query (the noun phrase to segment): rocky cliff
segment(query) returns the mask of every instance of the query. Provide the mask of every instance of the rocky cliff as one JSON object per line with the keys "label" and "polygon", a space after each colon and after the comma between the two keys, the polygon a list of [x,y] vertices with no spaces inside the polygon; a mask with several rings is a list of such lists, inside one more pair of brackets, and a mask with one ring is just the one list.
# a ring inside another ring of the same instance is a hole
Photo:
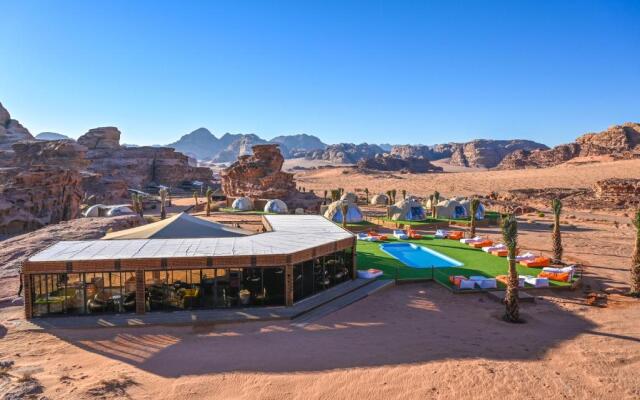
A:
{"label": "rocky cliff", "polygon": [[85,146],[88,150],[87,157],[90,163],[87,169],[91,174],[86,175],[86,188],[88,193],[97,195],[98,199],[108,202],[127,197],[126,188],[136,188],[140,189],[152,183],[170,186],[178,186],[181,182],[194,180],[209,181],[212,177],[212,171],[208,168],[195,167],[190,164],[187,156],[171,148],[143,146],[139,147],[124,147],[120,145],[120,131],[114,127],[103,127],[92,129],[78,139],[78,144]]}
{"label": "rocky cliff", "polygon": [[469,167],[492,168],[498,165],[506,156],[515,151],[521,150],[525,150],[529,151],[539,149],[547,149],[546,145],[527,140],[488,140],[480,139],[465,143],[454,143],[440,144],[432,146],[418,145],[403,145],[393,146],[390,153],[401,158],[414,157],[423,157],[431,161],[449,158],[449,163],[453,165]]}
{"label": "rocky cliff", "polygon": [[501,169],[545,168],[563,163],[577,157],[600,156],[612,156],[616,158],[628,158],[633,155],[640,155],[640,123],[628,123],[626,124],[613,126],[599,133],[589,133],[579,137],[572,143],[560,145],[548,150],[529,151],[525,150],[515,152],[504,158],[497,168]]}
{"label": "rocky cliff", "polygon": [[317,150],[309,152],[305,155],[305,158],[315,160],[322,160],[329,161],[333,163],[355,164],[361,160],[372,158],[379,154],[383,154],[385,151],[380,147],[374,144],[370,144],[364,143],[360,144],[346,143],[341,143],[339,144],[329,145],[323,150]]}
{"label": "rocky cliff", "polygon": [[12,150],[11,146],[18,141],[27,140],[34,140],[34,138],[29,131],[16,120],[11,118],[9,113],[0,102],[0,151],[10,151]]}
{"label": "rocky cliff", "polygon": [[277,144],[253,145],[252,154],[240,156],[237,161],[221,172],[222,186],[225,195],[232,197],[245,196],[261,199],[281,199],[292,209],[299,207],[315,209],[319,206],[320,199],[312,193],[304,193],[297,190],[293,175],[282,171],[284,160]]}
{"label": "rocky cliff", "polygon": [[81,200],[83,196],[82,179],[79,169],[87,165],[84,147],[70,141],[53,142],[33,141],[14,143],[13,148],[13,158],[11,167],[0,168],[0,235],[11,235],[31,231],[52,223],[73,219],[79,216]]}
{"label": "rocky cliff", "polygon": [[359,169],[367,169],[381,171],[398,171],[410,173],[442,172],[443,169],[434,165],[423,157],[408,157],[402,158],[386,153],[382,155],[379,154],[374,157],[359,161],[357,165]]}

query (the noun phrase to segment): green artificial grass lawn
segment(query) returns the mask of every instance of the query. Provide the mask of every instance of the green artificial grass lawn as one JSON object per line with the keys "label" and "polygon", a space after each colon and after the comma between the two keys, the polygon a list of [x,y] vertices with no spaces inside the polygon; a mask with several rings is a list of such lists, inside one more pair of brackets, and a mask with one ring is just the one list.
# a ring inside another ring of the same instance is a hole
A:
{"label": "green artificial grass lawn", "polygon": [[[449,281],[449,275],[482,275],[492,277],[499,275],[507,275],[508,265],[506,258],[492,255],[471,247],[458,241],[443,239],[434,239],[432,235],[419,240],[404,240],[400,242],[410,242],[429,248],[459,261],[465,265],[461,267],[437,268],[426,268],[422,269],[409,267],[380,249],[381,242],[375,242],[357,241],[357,261],[358,269],[365,270],[371,268],[381,269],[384,273],[383,278],[390,279],[396,278],[396,273],[398,279],[433,279],[449,287],[454,287]],[[517,264],[516,268],[519,274],[536,276],[541,272],[541,268],[529,268]],[[550,287],[569,287],[571,283],[550,281]],[[498,282],[499,289],[505,287],[502,283]]]}
{"label": "green artificial grass lawn", "polygon": [[[363,221],[355,223],[347,223],[347,227],[357,227],[367,226],[371,226],[376,225],[366,220],[363,220]],[[338,225],[342,226],[341,223],[335,223]]]}

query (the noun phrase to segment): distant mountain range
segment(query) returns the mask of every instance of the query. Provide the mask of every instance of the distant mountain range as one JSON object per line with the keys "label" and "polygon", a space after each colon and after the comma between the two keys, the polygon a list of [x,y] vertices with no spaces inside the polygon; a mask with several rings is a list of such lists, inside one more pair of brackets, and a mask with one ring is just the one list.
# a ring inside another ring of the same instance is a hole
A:
{"label": "distant mountain range", "polygon": [[177,141],[168,145],[185,154],[196,159],[217,162],[228,162],[235,161],[239,155],[251,154],[251,147],[256,144],[275,143],[279,144],[283,155],[287,158],[305,155],[310,150],[322,150],[328,146],[319,139],[313,135],[301,134],[279,136],[267,141],[254,134],[234,134],[226,133],[218,138],[205,128],[200,128],[183,136]]}

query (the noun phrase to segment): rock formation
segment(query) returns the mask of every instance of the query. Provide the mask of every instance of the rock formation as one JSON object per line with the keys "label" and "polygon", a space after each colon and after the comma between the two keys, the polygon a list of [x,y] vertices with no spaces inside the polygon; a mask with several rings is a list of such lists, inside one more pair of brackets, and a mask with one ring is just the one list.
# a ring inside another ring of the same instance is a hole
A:
{"label": "rock formation", "polygon": [[471,167],[492,168],[498,165],[506,156],[515,151],[520,150],[548,149],[545,145],[527,140],[487,140],[481,139],[465,143],[454,143],[440,144],[432,146],[416,145],[403,145],[393,146],[390,153],[401,158],[414,157],[423,157],[431,161],[449,158],[449,163],[453,165]]}
{"label": "rock formation", "polygon": [[304,193],[297,190],[293,175],[282,171],[284,159],[276,144],[266,144],[264,145],[255,145],[252,149],[253,155],[240,156],[238,160],[221,173],[222,189],[226,195],[230,197],[245,196],[260,199],[279,199],[284,201],[291,210],[298,207],[315,209],[319,207],[320,199],[312,193]]}
{"label": "rock formation", "polygon": [[346,143],[342,143],[338,144],[330,145],[323,150],[312,151],[306,154],[305,158],[309,159],[329,161],[333,163],[350,164],[355,164],[361,160],[375,157],[378,154],[383,154],[385,151],[380,147],[374,144],[370,144],[364,143],[360,144]]}
{"label": "rock formation", "polygon": [[626,179],[612,178],[596,182],[594,189],[596,197],[602,201],[608,203],[625,208],[636,207],[640,206],[640,179]]}
{"label": "rock formation", "polygon": [[626,124],[613,126],[606,130],[599,133],[589,133],[581,136],[573,143],[560,145],[548,150],[529,151],[525,150],[515,152],[504,158],[498,168],[505,169],[544,168],[560,164],[577,157],[600,156],[612,156],[616,158],[629,158],[640,153],[640,123],[628,123]]}
{"label": "rock formation", "polygon": [[13,148],[14,155],[11,167],[0,168],[0,235],[11,235],[31,231],[49,224],[77,218],[80,212],[80,204],[83,196],[82,179],[79,169],[87,165],[84,147],[69,141],[52,142],[42,141],[14,143]]}
{"label": "rock formation", "polygon": [[120,131],[114,127],[93,128],[78,139],[78,143],[88,148],[87,157],[90,162],[85,175],[85,189],[87,193],[96,195],[98,201],[109,203],[128,197],[126,188],[134,188],[141,189],[153,183],[169,186],[176,186],[185,181],[201,180],[206,182],[212,179],[212,171],[208,168],[195,167],[190,164],[187,156],[171,148],[146,146],[134,147],[125,147],[120,145]]}
{"label": "rock formation", "polygon": [[422,157],[411,157],[401,158],[385,153],[386,154],[374,156],[375,157],[359,161],[357,165],[359,169],[366,169],[382,171],[398,171],[410,173],[442,172],[443,169],[432,164],[426,159]]}
{"label": "rock formation", "polygon": [[30,132],[16,120],[11,118],[10,113],[0,104],[0,151],[11,151],[11,146],[18,141],[27,140],[34,140],[34,139]]}

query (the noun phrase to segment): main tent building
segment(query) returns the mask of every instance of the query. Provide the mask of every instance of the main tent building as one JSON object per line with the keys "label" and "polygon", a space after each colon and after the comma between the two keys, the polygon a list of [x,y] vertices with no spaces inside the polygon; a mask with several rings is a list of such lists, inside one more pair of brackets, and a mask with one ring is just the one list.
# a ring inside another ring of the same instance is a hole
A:
{"label": "main tent building", "polygon": [[62,241],[32,256],[23,266],[23,279],[25,290],[25,309],[27,318],[43,316],[103,313],[150,312],[162,310],[199,309],[276,305],[289,306],[304,298],[355,277],[355,236],[321,216],[299,215],[265,215],[262,220],[266,232],[256,234],[182,214],[167,220],[107,235],[103,240],[79,241]]}

